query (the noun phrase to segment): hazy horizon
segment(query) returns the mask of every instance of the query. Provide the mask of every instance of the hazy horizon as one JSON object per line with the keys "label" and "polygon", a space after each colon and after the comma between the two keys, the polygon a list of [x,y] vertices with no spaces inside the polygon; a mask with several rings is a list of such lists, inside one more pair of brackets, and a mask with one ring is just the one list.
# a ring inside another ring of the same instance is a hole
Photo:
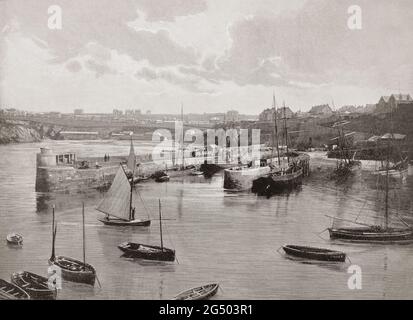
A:
{"label": "hazy horizon", "polygon": [[[0,4],[0,106],[38,112],[55,111],[70,113],[76,108],[82,108],[87,113],[111,113],[113,109],[140,109],[144,112],[179,114],[182,102],[186,113],[212,113],[236,110],[243,114],[254,115],[271,106],[274,91],[278,106],[284,102],[294,111],[308,111],[313,105],[328,104],[338,108],[344,105],[361,105],[377,103],[381,96],[396,93],[413,93],[413,36],[413,2],[406,0],[389,1],[383,0],[285,0],[281,1],[257,0],[129,0],[118,2],[107,0],[2,0]],[[358,5],[362,10],[362,30],[350,30],[346,23],[350,16],[347,9],[352,5]],[[53,30],[48,27],[48,7],[58,5],[62,11],[62,29]]]}

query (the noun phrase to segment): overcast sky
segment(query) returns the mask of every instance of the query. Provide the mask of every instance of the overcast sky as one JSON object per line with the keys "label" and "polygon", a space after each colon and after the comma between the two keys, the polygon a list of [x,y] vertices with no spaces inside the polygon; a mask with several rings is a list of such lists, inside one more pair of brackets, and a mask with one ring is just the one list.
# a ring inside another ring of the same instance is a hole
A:
{"label": "overcast sky", "polygon": [[[113,108],[150,110],[154,113],[179,113],[181,101],[186,112],[218,112],[235,109],[243,113],[256,114],[271,105],[273,90],[280,105],[283,100],[294,110],[306,111],[313,105],[334,102],[336,107],[346,104],[376,103],[382,95],[401,92],[413,94],[413,1],[407,0],[192,0],[0,0],[0,107],[13,107],[27,110],[72,112],[74,108],[82,108],[87,112],[111,112]],[[359,5],[362,10],[362,30],[350,30],[347,25],[349,5]],[[55,4],[62,8],[62,30],[48,29],[48,7]]]}

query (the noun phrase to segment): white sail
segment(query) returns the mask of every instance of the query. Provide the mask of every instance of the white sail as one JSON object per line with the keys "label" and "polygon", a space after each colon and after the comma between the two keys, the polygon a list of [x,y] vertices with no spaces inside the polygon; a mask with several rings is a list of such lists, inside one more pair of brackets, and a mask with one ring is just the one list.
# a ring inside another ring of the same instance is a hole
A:
{"label": "white sail", "polygon": [[102,201],[97,208],[97,210],[109,215],[125,220],[130,220],[130,199],[131,193],[130,189],[131,187],[129,182],[122,167],[119,167],[117,173],[109,190]]}

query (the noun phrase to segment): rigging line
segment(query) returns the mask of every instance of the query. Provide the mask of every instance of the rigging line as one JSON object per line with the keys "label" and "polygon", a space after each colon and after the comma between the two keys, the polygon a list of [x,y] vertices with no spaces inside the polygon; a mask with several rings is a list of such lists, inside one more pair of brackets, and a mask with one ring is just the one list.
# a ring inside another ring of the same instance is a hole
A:
{"label": "rigging line", "polygon": [[140,193],[137,189],[135,186],[135,191],[138,195],[142,203],[144,208],[150,218],[152,212],[148,209],[146,205],[144,200],[143,199]]}
{"label": "rigging line", "polygon": [[355,221],[357,221],[366,204],[368,200],[366,199],[357,216],[355,219]]}

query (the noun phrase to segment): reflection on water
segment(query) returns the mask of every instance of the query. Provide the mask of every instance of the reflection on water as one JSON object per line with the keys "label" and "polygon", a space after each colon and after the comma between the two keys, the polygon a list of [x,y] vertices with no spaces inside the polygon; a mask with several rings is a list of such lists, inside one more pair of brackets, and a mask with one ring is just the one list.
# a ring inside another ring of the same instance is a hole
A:
{"label": "reflection on water", "polygon": [[[24,246],[19,250],[0,244],[0,278],[9,279],[10,273],[22,269],[46,275],[51,249],[51,207],[56,204],[56,217],[59,226],[56,242],[56,253],[82,259],[81,203],[85,201],[86,211],[87,261],[96,267],[101,285],[94,288],[65,282],[58,298],[65,299],[167,299],[186,289],[210,282],[220,282],[224,292],[218,292],[216,299],[337,298],[413,298],[413,280],[411,268],[413,264],[413,245],[384,246],[380,245],[345,244],[329,241],[326,234],[318,234],[332,223],[325,215],[330,215],[376,223],[381,223],[383,191],[376,188],[377,178],[366,172],[360,173],[351,178],[344,185],[325,180],[327,171],[315,169],[310,178],[305,180],[301,189],[267,198],[248,193],[232,193],[223,191],[221,172],[210,179],[196,176],[172,179],[169,183],[160,184],[148,182],[139,185],[139,189],[151,213],[152,223],[151,228],[115,228],[102,225],[97,219],[99,213],[94,209],[104,194],[95,190],[73,194],[34,193],[35,175],[35,155],[43,143],[0,146],[0,237],[4,238],[8,232],[18,232],[24,235]],[[317,246],[345,251],[353,264],[359,265],[363,272],[363,290],[351,291],[347,286],[349,261],[343,264],[327,264],[289,259],[276,251],[285,243],[291,244]],[[157,200],[162,198],[165,246],[176,249],[178,263],[158,263],[122,258],[117,245],[125,241],[130,241],[158,245],[160,241]],[[57,152],[72,151],[82,156],[113,155],[127,155],[128,141],[106,142],[79,142],[55,141],[48,145]],[[413,179],[410,175],[405,182],[393,181],[392,187],[396,187],[391,196],[391,208],[409,222],[413,222],[411,214],[411,199],[413,188]],[[143,144],[134,148],[139,152],[149,152],[151,144]]]}

